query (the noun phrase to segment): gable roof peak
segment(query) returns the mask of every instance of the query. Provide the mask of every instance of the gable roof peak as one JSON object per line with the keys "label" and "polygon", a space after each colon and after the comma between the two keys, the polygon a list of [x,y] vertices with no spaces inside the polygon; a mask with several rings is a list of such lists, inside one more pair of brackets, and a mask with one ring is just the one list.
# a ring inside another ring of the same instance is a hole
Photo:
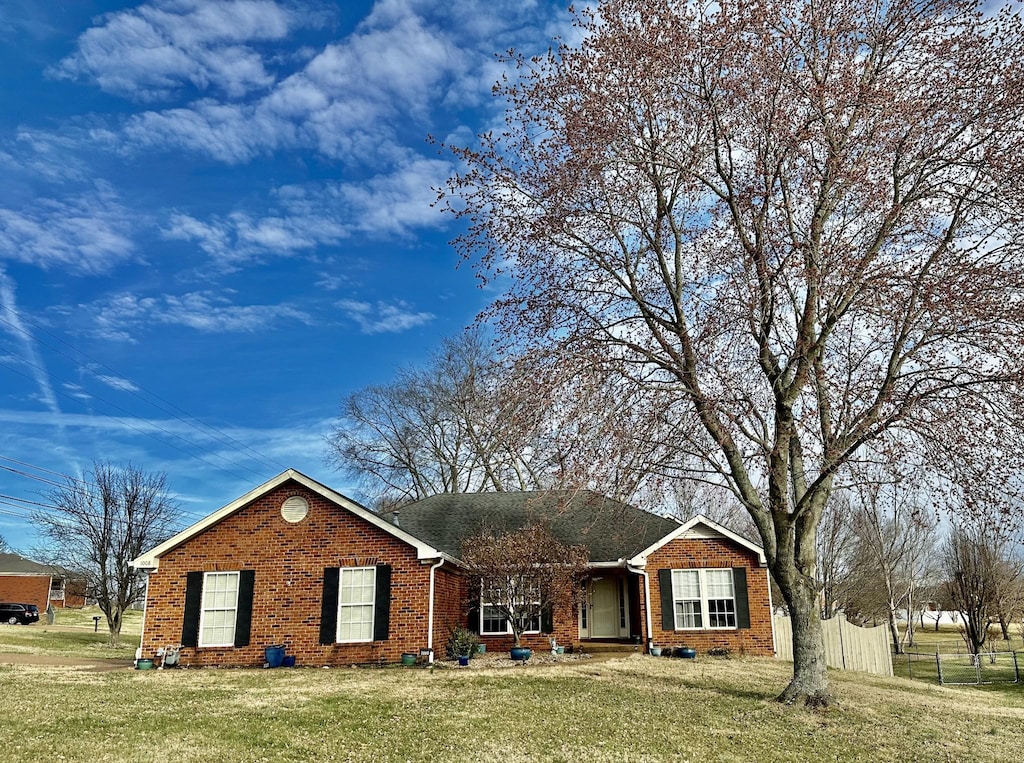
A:
{"label": "gable roof peak", "polygon": [[325,499],[415,548],[419,559],[439,558],[442,552],[402,529],[359,503],[290,467],[275,477],[260,485],[190,526],[131,562],[132,566],[141,569],[158,569],[159,558],[211,527],[242,509],[258,498],[276,489],[289,481],[294,481]]}

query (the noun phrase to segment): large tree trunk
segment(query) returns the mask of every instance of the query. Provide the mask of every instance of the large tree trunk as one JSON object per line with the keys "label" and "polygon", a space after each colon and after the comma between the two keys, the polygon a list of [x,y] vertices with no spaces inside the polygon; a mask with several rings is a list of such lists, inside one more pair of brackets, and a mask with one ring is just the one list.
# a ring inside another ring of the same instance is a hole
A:
{"label": "large tree trunk", "polygon": [[894,651],[897,654],[902,654],[904,650],[898,628],[895,612],[890,605],[890,607],[887,618],[887,622]]}
{"label": "large tree trunk", "polygon": [[788,605],[792,625],[794,670],[792,680],[777,699],[786,704],[804,703],[810,707],[828,706],[832,700],[829,690],[822,624],[818,602],[818,592],[816,586],[809,584],[795,570],[787,574],[779,575],[777,580]]}

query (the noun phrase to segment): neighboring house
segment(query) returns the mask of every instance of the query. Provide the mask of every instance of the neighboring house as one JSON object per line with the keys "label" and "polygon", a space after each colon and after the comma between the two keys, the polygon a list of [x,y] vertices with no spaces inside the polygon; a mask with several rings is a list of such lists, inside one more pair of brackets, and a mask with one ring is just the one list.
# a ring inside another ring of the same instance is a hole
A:
{"label": "neighboring house", "polygon": [[51,602],[54,607],[81,607],[85,605],[85,589],[84,584],[73,579],[69,581],[69,575],[60,568],[35,562],[14,553],[0,553],[0,601],[35,604],[42,613]]}
{"label": "neighboring house", "polygon": [[482,530],[509,531],[541,517],[562,542],[586,545],[590,552],[590,573],[574,611],[556,611],[523,640],[529,647],[546,648],[552,635],[561,644],[580,647],[596,641],[726,648],[736,653],[772,655],[774,650],[767,570],[762,550],[755,544],[701,517],[682,524],[585,491],[566,491],[440,495],[382,516],[294,470],[289,470],[219,510],[132,562],[149,573],[141,655],[153,656],[160,647],[182,644],[182,665],[249,666],[263,664],[266,646],[284,644],[300,665],[398,662],[403,653],[442,651],[450,628],[459,624],[476,630],[491,651],[512,644],[506,623],[478,599],[479,582],[463,572],[459,562],[461,540]]}

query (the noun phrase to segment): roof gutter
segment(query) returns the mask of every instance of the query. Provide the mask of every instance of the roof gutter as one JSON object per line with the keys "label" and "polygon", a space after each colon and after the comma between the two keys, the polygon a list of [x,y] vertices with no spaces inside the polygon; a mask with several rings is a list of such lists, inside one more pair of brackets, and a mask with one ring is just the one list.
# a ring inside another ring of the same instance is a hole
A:
{"label": "roof gutter", "polygon": [[620,558],[619,560],[607,562],[589,562],[587,566],[594,569],[601,569],[608,568],[612,569],[619,568],[628,568],[628,561]]}

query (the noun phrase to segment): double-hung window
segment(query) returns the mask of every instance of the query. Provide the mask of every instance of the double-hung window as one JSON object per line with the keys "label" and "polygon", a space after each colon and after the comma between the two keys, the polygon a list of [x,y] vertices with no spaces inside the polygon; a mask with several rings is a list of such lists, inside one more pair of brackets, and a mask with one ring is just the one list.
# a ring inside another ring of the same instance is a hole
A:
{"label": "double-hung window", "polygon": [[[488,601],[482,601],[480,609],[480,635],[504,635],[513,633],[512,628],[504,611],[494,604]],[[541,600],[539,587],[528,591],[516,601],[516,608],[531,607],[533,611],[526,625],[524,633],[541,633],[541,617],[540,610]],[[495,589],[488,582],[482,582],[482,596],[486,599],[487,591]]]}
{"label": "double-hung window", "polygon": [[702,628],[704,624],[699,570],[672,570],[672,576],[673,596],[676,628]]}
{"label": "double-hung window", "polygon": [[732,569],[676,569],[671,572],[672,597],[675,629],[731,629],[737,627],[737,616],[736,595]]}
{"label": "double-hung window", "polygon": [[238,610],[239,572],[208,572],[203,576],[198,647],[214,647],[233,646],[235,642],[235,629]]}
{"label": "double-hung window", "polygon": [[733,573],[731,569],[710,569],[703,571],[707,588],[705,596],[708,615],[708,628],[737,628],[736,601],[733,578]]}
{"label": "double-hung window", "polygon": [[373,641],[374,633],[375,594],[376,586],[376,567],[364,567],[362,568],[340,568],[339,575],[337,630],[337,642]]}

